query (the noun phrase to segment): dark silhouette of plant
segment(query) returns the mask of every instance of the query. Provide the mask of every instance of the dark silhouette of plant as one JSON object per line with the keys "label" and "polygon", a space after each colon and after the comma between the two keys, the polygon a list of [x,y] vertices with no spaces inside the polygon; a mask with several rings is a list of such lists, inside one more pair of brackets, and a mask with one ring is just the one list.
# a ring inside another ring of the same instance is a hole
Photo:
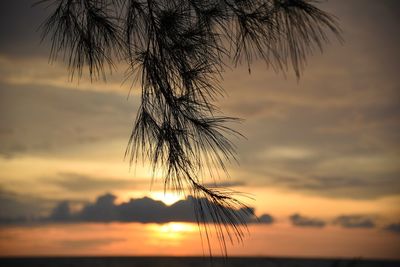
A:
{"label": "dark silhouette of plant", "polygon": [[[230,190],[207,187],[201,182],[204,175],[215,177],[215,169],[219,168],[226,172],[225,162],[235,160],[235,147],[228,137],[241,135],[226,125],[236,119],[220,115],[214,101],[224,92],[218,83],[229,59],[236,65],[243,61],[247,62],[249,71],[253,59],[262,59],[275,70],[287,71],[290,65],[299,78],[307,56],[328,41],[328,33],[340,39],[340,32],[336,19],[331,15],[317,8],[314,0],[45,0],[37,2],[54,8],[53,12],[42,25],[43,37],[49,37],[52,44],[50,55],[53,61],[60,55],[67,62],[71,75],[81,76],[86,65],[91,79],[106,78],[106,69],[114,69],[114,62],[122,59],[128,63],[130,76],[141,84],[141,102],[126,153],[134,163],[140,157],[151,162],[154,170],[163,170],[165,189],[186,192],[201,200],[205,198],[214,204],[211,209],[199,201],[195,207],[199,222],[205,221],[205,217],[209,215],[216,224],[217,234],[225,247],[225,233],[232,240],[241,240],[246,216],[239,216],[229,210],[242,208],[246,206],[235,198]],[[252,212],[245,207],[243,211]]]}

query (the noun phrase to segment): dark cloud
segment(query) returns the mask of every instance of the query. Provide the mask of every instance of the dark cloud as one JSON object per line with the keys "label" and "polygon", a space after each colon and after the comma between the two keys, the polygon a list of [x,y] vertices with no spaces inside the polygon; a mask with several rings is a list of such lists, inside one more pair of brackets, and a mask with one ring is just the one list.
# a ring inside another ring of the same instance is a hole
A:
{"label": "dark cloud", "polygon": [[54,206],[55,201],[44,199],[37,197],[29,196],[25,196],[0,188],[0,223],[11,223],[25,221],[33,220],[41,215],[47,211],[49,207]]}
{"label": "dark cloud", "polygon": [[398,233],[400,234],[400,223],[393,223],[388,225],[384,228],[384,229],[391,232]]}
{"label": "dark cloud", "polygon": [[[54,208],[51,214],[47,219],[48,221],[61,222],[114,222],[112,221],[127,222],[156,223],[163,223],[176,221],[185,222],[197,222],[194,212],[193,205],[194,199],[190,195],[187,199],[178,201],[170,206],[165,205],[164,203],[147,197],[136,199],[131,199],[127,202],[119,204],[115,204],[116,196],[109,194],[99,196],[95,202],[87,204],[80,210],[72,213],[67,202],[61,202]],[[265,214],[261,216],[258,221],[255,216],[246,214],[245,210],[236,210],[230,209],[231,212],[241,216],[245,216],[245,220],[250,223],[262,223],[269,224],[273,222],[272,216]],[[207,206],[213,207],[213,203],[206,203],[207,199],[200,199]]]}
{"label": "dark cloud", "polygon": [[69,203],[66,201],[62,201],[64,202],[60,202],[52,211],[49,217],[49,218],[51,221],[60,222],[66,222],[70,220],[72,215]]}
{"label": "dark cloud", "polygon": [[375,227],[375,223],[373,219],[371,216],[365,215],[343,215],[338,217],[333,221],[334,223],[346,228],[373,228]]}
{"label": "dark cloud", "polygon": [[[0,190],[0,224],[19,224],[63,222],[75,223],[80,222],[97,222],[101,223],[118,221],[121,222],[162,223],[178,221],[183,222],[197,222],[194,211],[193,201],[200,201],[205,209],[205,214],[209,209],[213,209],[213,204],[204,199],[195,199],[190,196],[169,206],[160,201],[146,197],[134,199],[119,204],[115,204],[116,196],[112,194],[105,194],[98,197],[95,202],[85,202],[77,200],[71,200],[59,201],[22,196],[5,190]],[[254,214],[253,208],[235,210],[227,207],[228,211],[241,217],[249,223],[254,223],[271,224],[274,220],[272,216],[268,214],[264,214],[258,218]],[[206,220],[212,220],[206,215]]]}
{"label": "dark cloud", "polygon": [[274,218],[271,215],[267,214],[262,214],[262,215],[258,217],[258,222],[262,223],[263,224],[270,224],[274,222]]}
{"label": "dark cloud", "polygon": [[68,218],[68,213],[70,209],[70,205],[77,206],[83,205],[86,201],[77,199],[73,200],[60,202],[60,200],[31,195],[20,194],[9,190],[3,189],[0,186],[0,224],[22,224],[39,222],[48,217],[49,212],[51,212],[50,216],[53,221],[63,221]]}
{"label": "dark cloud", "polygon": [[299,214],[294,214],[290,216],[290,219],[293,225],[301,227],[323,227],[327,224],[324,221],[319,219],[306,217]]}

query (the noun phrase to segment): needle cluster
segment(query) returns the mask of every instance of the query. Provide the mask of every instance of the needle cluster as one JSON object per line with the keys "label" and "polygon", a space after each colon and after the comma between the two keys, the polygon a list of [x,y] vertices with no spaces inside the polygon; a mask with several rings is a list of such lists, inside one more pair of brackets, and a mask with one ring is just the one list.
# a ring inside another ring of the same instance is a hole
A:
{"label": "needle cluster", "polygon": [[218,237],[225,243],[224,233],[241,240],[247,216],[230,211],[236,209],[251,212],[244,204],[237,200],[232,191],[213,188],[204,185],[202,177],[215,175],[215,170],[226,170],[225,163],[235,159],[235,147],[229,137],[241,135],[227,125],[237,118],[222,116],[215,104],[217,97],[224,93],[220,85],[221,76],[229,60],[235,65],[246,62],[250,71],[251,61],[263,59],[272,69],[286,71],[291,66],[298,78],[305,64],[307,56],[317,49],[321,50],[331,34],[340,39],[340,30],[334,17],[316,7],[317,1],[309,0],[45,0],[38,2],[53,7],[53,12],[42,25],[43,37],[49,37],[52,43],[51,58],[55,59],[61,55],[68,64],[71,75],[82,75],[82,71],[86,66],[92,79],[105,78],[107,68],[112,69],[116,60],[126,60],[133,79],[141,84],[141,102],[129,141],[127,155],[133,163],[139,158],[151,161],[154,171],[162,170],[166,189],[189,193],[199,199],[206,199],[215,204],[212,208],[202,205],[207,202],[198,201],[196,207],[199,222],[205,222],[208,215],[217,226]]}

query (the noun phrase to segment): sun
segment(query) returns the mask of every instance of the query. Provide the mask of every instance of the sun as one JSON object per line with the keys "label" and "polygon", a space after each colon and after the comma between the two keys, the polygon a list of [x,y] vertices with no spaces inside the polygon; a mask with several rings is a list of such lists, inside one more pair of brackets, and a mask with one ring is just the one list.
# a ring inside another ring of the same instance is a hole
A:
{"label": "sun", "polygon": [[179,222],[171,222],[163,224],[152,224],[148,226],[151,231],[152,235],[152,241],[158,244],[162,243],[163,244],[167,244],[173,246],[177,246],[181,244],[187,239],[192,237],[192,233],[197,231],[196,225],[191,223]]}
{"label": "sun", "polygon": [[159,191],[157,192],[152,192],[151,194],[151,198],[161,201],[167,205],[171,205],[180,200],[184,200],[184,196],[180,194],[175,193],[171,193]]}
{"label": "sun", "polygon": [[192,224],[186,223],[176,222],[172,222],[162,225],[160,228],[160,232],[165,233],[178,233],[193,232],[195,228],[194,227]]}

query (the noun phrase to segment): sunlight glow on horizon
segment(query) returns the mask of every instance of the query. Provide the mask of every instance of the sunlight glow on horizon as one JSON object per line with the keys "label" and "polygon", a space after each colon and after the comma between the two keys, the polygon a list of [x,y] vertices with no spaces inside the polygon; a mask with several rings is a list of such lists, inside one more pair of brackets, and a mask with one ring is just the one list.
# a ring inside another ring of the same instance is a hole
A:
{"label": "sunlight glow on horizon", "polygon": [[198,230],[195,225],[191,223],[175,222],[170,222],[172,223],[160,224],[152,225],[151,229],[152,231],[152,235],[155,240],[159,240],[161,242],[166,242],[171,243],[175,245],[182,245],[181,243],[183,239],[187,238],[187,235],[197,231]]}
{"label": "sunlight glow on horizon", "polygon": [[[208,255],[204,250],[207,245],[202,243],[196,223],[173,223],[162,224],[120,223],[98,224],[89,223],[73,224],[36,225],[29,227],[18,227],[0,228],[0,239],[9,241],[0,243],[0,256],[68,256],[72,255],[133,256],[195,256]],[[393,234],[376,229],[346,229],[335,226],[327,226],[326,229],[312,228],[292,227],[286,223],[277,223],[272,225],[249,225],[249,233],[240,245],[227,242],[228,252],[230,256],[266,256],[297,257],[330,257],[349,258],[360,257],[364,258],[399,259],[398,250],[398,238]],[[211,238],[211,247],[215,249],[213,256],[220,256],[217,238]],[[308,238],[311,236],[318,236],[318,238]]]}

